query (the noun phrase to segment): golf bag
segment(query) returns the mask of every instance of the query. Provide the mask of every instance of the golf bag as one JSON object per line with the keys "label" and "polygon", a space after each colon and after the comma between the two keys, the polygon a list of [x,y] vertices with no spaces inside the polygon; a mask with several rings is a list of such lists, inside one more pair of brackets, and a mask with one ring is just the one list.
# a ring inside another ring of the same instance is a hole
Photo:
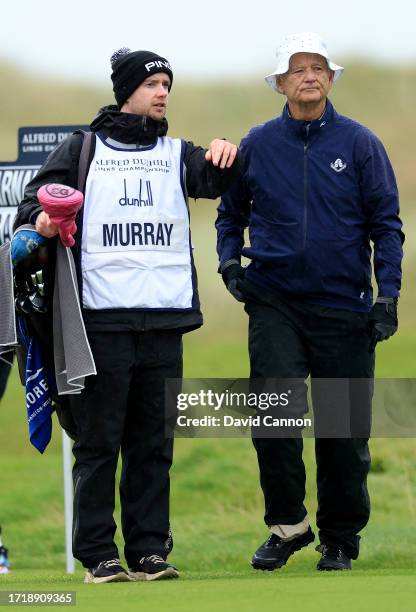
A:
{"label": "golf bag", "polygon": [[[35,336],[38,342],[44,366],[50,371],[54,373],[53,327],[52,306],[56,259],[56,248],[58,237],[46,241],[27,257],[14,267],[15,306],[17,315],[24,327],[24,331],[27,337]],[[68,396],[60,396],[51,388],[51,397],[60,425],[72,439],[76,441],[76,426],[70,411],[69,400]],[[78,190],[84,192],[86,179],[93,145],[93,134],[89,132],[82,132],[82,146],[80,140],[80,152],[78,168]],[[20,380],[24,386],[26,381],[27,348],[22,341],[16,351]]]}

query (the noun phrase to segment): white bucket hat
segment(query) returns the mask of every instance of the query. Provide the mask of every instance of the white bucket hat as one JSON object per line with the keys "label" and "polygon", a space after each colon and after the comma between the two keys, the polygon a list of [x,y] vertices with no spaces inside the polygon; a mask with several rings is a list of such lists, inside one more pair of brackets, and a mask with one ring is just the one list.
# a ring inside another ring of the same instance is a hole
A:
{"label": "white bucket hat", "polygon": [[278,91],[276,83],[276,76],[284,74],[289,70],[289,61],[292,55],[296,53],[303,52],[319,54],[327,60],[329,67],[334,73],[334,82],[340,77],[344,69],[343,67],[336,64],[330,60],[326,44],[318,34],[311,32],[303,32],[301,33],[293,34],[285,37],[282,42],[277,48],[276,52],[277,62],[277,68],[273,73],[265,77],[266,82],[276,91]]}

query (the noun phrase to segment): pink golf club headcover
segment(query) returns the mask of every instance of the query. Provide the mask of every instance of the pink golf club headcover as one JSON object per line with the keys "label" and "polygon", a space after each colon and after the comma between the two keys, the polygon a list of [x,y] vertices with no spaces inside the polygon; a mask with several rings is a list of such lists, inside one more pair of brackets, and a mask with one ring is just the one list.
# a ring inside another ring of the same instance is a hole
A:
{"label": "pink golf club headcover", "polygon": [[41,186],[37,192],[37,197],[44,210],[49,216],[50,220],[57,226],[62,243],[67,247],[72,247],[75,243],[73,236],[77,230],[75,222],[75,218],[78,211],[82,206],[84,198],[81,192],[71,187],[61,184],[51,183]]}

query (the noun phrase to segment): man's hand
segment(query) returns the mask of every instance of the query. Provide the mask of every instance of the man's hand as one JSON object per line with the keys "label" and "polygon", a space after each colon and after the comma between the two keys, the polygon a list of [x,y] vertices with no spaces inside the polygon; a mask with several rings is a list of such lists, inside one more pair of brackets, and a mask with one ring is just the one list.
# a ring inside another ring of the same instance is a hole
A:
{"label": "man's hand", "polygon": [[371,339],[370,344],[369,351],[374,352],[377,343],[380,341],[386,340],[394,334],[398,329],[397,306],[397,298],[385,297],[379,297],[374,304],[369,316],[369,322]]}
{"label": "man's hand", "polygon": [[238,150],[237,146],[225,140],[218,139],[214,139],[209,145],[208,149],[205,155],[205,159],[212,162],[214,166],[218,167],[222,169],[231,167],[235,159]]}
{"label": "man's hand", "polygon": [[38,233],[43,236],[47,238],[52,238],[58,234],[58,229],[57,225],[50,220],[49,216],[46,212],[42,211],[38,216],[36,220],[35,228]]}
{"label": "man's hand", "polygon": [[227,289],[233,296],[237,301],[241,302],[245,302],[244,296],[239,287],[239,282],[244,279],[245,270],[240,264],[237,260],[230,260],[224,264],[221,270],[222,279]]}

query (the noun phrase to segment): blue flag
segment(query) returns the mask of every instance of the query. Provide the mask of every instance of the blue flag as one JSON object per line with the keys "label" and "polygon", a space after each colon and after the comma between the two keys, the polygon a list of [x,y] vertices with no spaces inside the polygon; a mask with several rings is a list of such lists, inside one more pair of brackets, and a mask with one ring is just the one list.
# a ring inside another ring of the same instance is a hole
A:
{"label": "blue flag", "polygon": [[47,372],[43,365],[39,345],[35,337],[29,339],[26,369],[26,402],[30,442],[36,447],[39,452],[43,453],[51,438],[52,428],[52,402],[49,389]]}

